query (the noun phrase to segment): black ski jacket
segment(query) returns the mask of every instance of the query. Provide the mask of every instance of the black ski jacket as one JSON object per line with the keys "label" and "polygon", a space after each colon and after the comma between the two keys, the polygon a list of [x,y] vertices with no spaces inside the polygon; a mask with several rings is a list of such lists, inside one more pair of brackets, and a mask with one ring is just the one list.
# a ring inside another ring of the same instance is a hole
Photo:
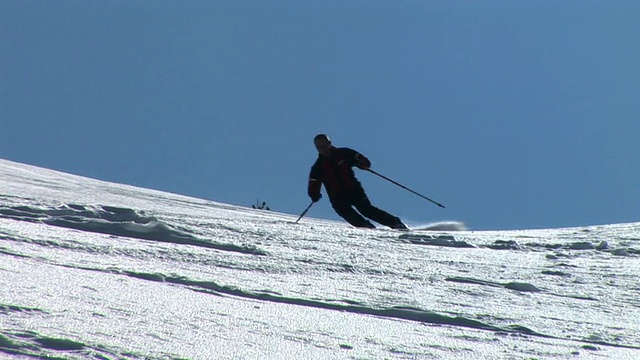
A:
{"label": "black ski jacket", "polygon": [[320,194],[321,185],[324,184],[327,193],[330,199],[345,195],[351,192],[362,188],[361,183],[356,179],[352,167],[356,166],[363,169],[368,169],[371,163],[365,156],[354,150],[346,147],[338,148],[332,146],[330,155],[326,156],[319,154],[318,158],[311,168],[308,187],[308,194],[311,198]]}

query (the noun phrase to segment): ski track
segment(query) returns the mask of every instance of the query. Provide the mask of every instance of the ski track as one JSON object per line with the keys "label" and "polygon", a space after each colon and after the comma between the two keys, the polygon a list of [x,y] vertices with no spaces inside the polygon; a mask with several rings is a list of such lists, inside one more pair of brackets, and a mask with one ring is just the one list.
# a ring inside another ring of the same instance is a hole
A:
{"label": "ski track", "polygon": [[[300,351],[292,358],[345,356],[411,358],[451,357],[492,358],[507,355],[568,357],[591,353],[622,358],[640,356],[638,264],[640,260],[640,224],[624,224],[565,229],[502,231],[357,230],[341,223],[308,218],[296,225],[294,216],[238,207],[92,180],[2,161],[0,181],[6,192],[0,195],[0,316],[0,354],[17,357],[104,358],[204,358],[213,351],[203,342],[189,350],[168,344],[196,341],[160,331],[137,335],[126,331],[126,322],[155,323],[200,336],[213,328],[220,343],[233,344],[241,340],[224,325],[232,318],[250,330],[240,336],[258,350],[242,349],[247,358],[264,357],[264,343],[246,339],[265,338],[284,349]],[[135,287],[176,299],[189,296],[191,304],[203,303],[209,313],[194,312],[192,322],[175,321],[138,298],[146,295]],[[397,338],[336,328],[315,318],[327,312],[359,329],[383,322],[406,336]],[[301,318],[315,317],[305,332],[293,331],[286,324],[292,313]],[[63,302],[50,305],[54,296],[68,297],[68,302],[88,302],[88,307],[66,308]],[[250,316],[260,308],[282,313],[284,305],[289,313],[273,320],[263,313]],[[69,293],[44,281],[44,273],[69,285]],[[122,286],[130,291],[124,300],[111,293],[114,286]],[[212,311],[209,302],[232,304]],[[115,324],[125,335],[112,332],[106,324]],[[225,309],[245,308],[240,314],[230,315]],[[98,325],[90,327],[82,316],[90,316]],[[441,336],[446,342],[429,342],[429,336]],[[501,356],[491,352],[497,344],[501,344]],[[131,346],[132,339],[139,339],[145,346]],[[106,285],[92,285],[101,278]]]}

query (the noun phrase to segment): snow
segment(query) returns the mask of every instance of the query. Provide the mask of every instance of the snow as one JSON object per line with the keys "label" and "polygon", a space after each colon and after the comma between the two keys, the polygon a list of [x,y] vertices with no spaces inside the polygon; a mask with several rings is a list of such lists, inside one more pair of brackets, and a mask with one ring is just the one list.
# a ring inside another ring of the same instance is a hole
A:
{"label": "snow", "polygon": [[0,358],[121,359],[435,359],[566,358],[640,359],[640,244],[640,223],[603,225],[580,228],[483,232],[466,230],[463,223],[448,221],[415,226],[408,232],[380,229],[356,229],[345,223],[305,217],[295,225],[298,216],[237,206],[80,177],[0,159]]}

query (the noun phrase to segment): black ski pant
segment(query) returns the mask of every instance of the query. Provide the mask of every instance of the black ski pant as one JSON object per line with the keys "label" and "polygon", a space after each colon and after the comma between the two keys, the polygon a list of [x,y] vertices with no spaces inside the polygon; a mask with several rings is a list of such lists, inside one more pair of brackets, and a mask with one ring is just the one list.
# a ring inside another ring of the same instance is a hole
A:
{"label": "black ski pant", "polygon": [[[375,228],[375,226],[364,217],[383,225],[391,227],[400,222],[400,219],[372,205],[363,188],[357,188],[350,192],[330,197],[331,204],[336,213],[352,225],[356,227]],[[358,211],[354,210],[355,207]]]}

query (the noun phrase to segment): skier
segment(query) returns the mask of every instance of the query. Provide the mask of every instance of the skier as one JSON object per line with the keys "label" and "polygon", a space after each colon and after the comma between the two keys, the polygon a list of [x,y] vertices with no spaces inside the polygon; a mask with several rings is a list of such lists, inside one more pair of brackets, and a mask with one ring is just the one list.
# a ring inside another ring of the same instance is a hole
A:
{"label": "skier", "polygon": [[[318,134],[314,139],[314,144],[319,154],[318,158],[311,168],[308,187],[308,194],[313,202],[319,201],[321,197],[321,187],[323,183],[332,206],[335,212],[355,227],[376,228],[367,218],[394,229],[408,229],[404,223],[397,217],[386,212],[372,205],[361,184],[356,178],[352,167],[355,166],[366,171],[371,165],[370,161],[363,155],[352,149],[344,147],[338,148],[333,146],[328,136],[324,134]],[[358,209],[359,213],[354,208]]]}

